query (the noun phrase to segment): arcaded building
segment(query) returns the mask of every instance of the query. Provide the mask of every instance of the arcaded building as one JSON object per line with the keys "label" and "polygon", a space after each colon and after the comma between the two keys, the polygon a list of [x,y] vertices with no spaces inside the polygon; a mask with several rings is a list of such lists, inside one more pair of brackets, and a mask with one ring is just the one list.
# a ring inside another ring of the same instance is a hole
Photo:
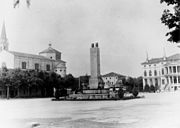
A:
{"label": "arcaded building", "polygon": [[50,46],[46,49],[42,51],[37,55],[35,54],[31,54],[14,51],[10,51],[9,49],[9,45],[8,40],[6,35],[5,24],[3,24],[2,31],[0,39],[0,67],[5,66],[9,69],[18,69],[16,68],[23,70],[31,70],[46,71],[48,72],[53,71],[62,76],[63,78],[66,74],[66,62],[61,59],[61,52],[58,51],[53,48],[52,48],[51,44],[48,45]]}
{"label": "arcaded building", "polygon": [[168,57],[164,56],[159,58],[155,58],[149,59],[147,58],[145,62],[142,63],[143,69],[143,87],[145,87],[145,85],[149,85],[149,86],[153,85],[155,87],[159,90],[163,91],[164,90],[176,90],[180,89],[180,54],[175,54]]}

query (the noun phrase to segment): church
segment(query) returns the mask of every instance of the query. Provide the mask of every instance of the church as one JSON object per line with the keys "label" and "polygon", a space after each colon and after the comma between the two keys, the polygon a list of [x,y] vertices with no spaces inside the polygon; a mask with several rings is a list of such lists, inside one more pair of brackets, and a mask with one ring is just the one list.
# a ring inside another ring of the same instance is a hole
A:
{"label": "church", "polygon": [[56,49],[52,48],[51,44],[48,45],[50,46],[46,49],[41,51],[38,55],[36,54],[31,54],[14,51],[10,51],[9,48],[9,43],[6,34],[5,23],[3,23],[1,35],[0,40],[0,67],[5,66],[9,69],[13,69],[30,70],[44,71],[51,72],[55,72],[63,77],[66,75],[66,62],[61,59],[61,52],[57,51]]}

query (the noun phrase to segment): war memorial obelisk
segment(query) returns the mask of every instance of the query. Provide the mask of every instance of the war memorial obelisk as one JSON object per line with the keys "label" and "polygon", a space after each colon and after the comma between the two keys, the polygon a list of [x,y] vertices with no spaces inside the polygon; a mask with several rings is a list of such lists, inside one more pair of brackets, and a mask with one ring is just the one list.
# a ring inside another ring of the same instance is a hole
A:
{"label": "war memorial obelisk", "polygon": [[89,85],[90,89],[98,89],[99,84],[100,72],[100,50],[98,46],[98,43],[94,44],[92,44],[90,50],[90,68],[91,76],[89,80]]}

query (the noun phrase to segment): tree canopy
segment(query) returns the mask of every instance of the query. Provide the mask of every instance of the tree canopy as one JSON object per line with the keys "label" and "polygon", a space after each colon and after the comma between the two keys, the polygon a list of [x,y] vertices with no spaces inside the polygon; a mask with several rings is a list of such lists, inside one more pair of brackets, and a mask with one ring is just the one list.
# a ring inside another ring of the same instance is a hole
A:
{"label": "tree canopy", "polygon": [[166,25],[169,29],[169,32],[166,33],[166,36],[170,36],[168,37],[168,41],[175,43],[180,43],[180,0],[160,0],[161,3],[166,3],[169,7],[170,5],[173,6],[173,10],[165,9],[163,13],[161,18],[161,22]]}

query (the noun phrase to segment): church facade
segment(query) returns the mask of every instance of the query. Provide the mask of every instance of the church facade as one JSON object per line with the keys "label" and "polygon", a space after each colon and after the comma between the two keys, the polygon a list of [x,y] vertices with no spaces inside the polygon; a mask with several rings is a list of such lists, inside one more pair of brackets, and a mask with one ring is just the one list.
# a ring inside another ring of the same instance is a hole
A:
{"label": "church facade", "polygon": [[6,34],[5,24],[3,22],[3,25],[0,40],[0,67],[5,66],[9,69],[13,69],[30,70],[44,71],[51,72],[55,72],[63,77],[66,75],[66,62],[61,59],[61,52],[58,51],[53,48],[52,48],[51,44],[48,45],[50,46],[46,49],[40,52],[39,53],[38,55],[34,54],[22,53],[23,52],[11,51],[9,49],[9,45],[8,40]]}
{"label": "church facade", "polygon": [[152,85],[157,89],[162,91],[167,90],[180,90],[180,54],[175,54],[168,57],[164,56],[160,58],[156,58],[148,59],[148,56],[146,60],[146,61],[142,63],[143,69],[143,87],[145,87],[147,85],[152,86]]}

